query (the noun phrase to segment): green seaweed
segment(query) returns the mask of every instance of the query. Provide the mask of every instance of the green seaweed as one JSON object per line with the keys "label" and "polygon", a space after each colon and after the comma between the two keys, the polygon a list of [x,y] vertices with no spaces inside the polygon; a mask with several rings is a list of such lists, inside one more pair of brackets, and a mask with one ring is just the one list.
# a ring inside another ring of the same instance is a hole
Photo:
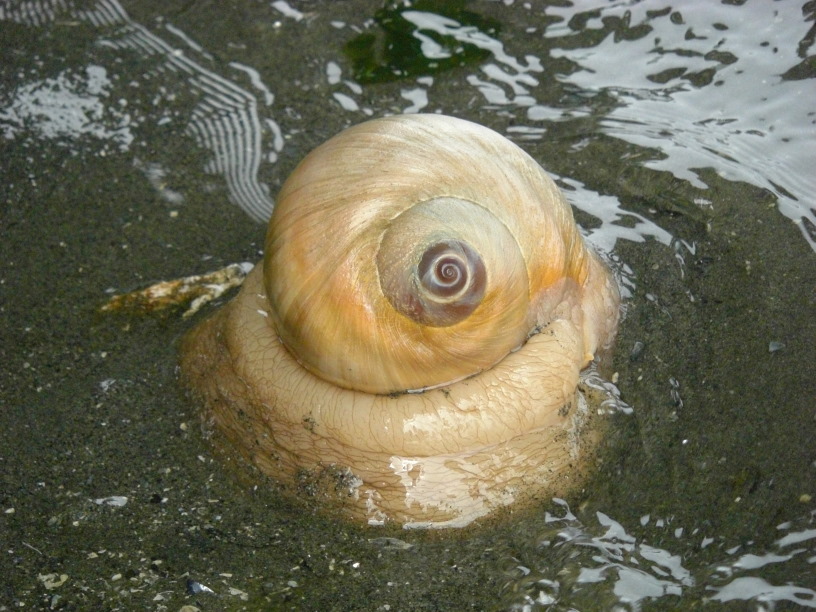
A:
{"label": "green seaweed", "polygon": [[[344,52],[351,62],[355,79],[362,84],[381,83],[421,76],[428,76],[464,65],[479,63],[489,57],[490,51],[470,41],[480,34],[495,38],[500,28],[498,22],[466,9],[466,0],[429,1],[419,0],[415,2],[391,2],[375,13],[374,20],[378,27],[360,34],[345,45]],[[432,29],[416,23],[426,20],[440,27]]]}

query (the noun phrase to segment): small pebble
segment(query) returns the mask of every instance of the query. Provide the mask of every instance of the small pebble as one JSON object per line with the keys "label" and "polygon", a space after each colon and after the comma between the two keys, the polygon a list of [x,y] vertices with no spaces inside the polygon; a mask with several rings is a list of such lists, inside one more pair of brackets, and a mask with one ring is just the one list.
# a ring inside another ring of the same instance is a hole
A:
{"label": "small pebble", "polygon": [[193,595],[202,594],[200,593],[214,594],[214,591],[208,587],[192,579],[188,579],[186,585],[186,589],[188,594]]}

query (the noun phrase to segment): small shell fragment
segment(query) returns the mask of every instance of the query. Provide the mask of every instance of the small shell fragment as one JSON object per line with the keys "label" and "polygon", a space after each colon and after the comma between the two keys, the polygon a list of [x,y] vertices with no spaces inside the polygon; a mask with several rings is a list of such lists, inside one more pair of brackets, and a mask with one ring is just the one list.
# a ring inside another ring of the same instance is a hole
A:
{"label": "small shell fragment", "polygon": [[203,306],[219,297],[232,288],[240,286],[254,265],[248,262],[241,262],[201,275],[194,275],[168,281],[162,281],[143,289],[123,294],[114,295],[99,309],[103,312],[122,312],[142,314],[150,314],[170,308],[187,307],[182,317],[188,317],[199,311]]}
{"label": "small shell fragment", "polygon": [[105,505],[117,507],[122,507],[126,505],[128,501],[128,497],[124,496],[108,496],[110,497],[98,498],[93,500],[95,504],[100,505]]}
{"label": "small shell fragment", "polygon": [[213,590],[201,583],[192,579],[188,579],[186,583],[186,590],[188,594],[193,595],[204,594],[202,593],[211,594],[215,594]]}
{"label": "small shell fragment", "polygon": [[69,576],[65,574],[48,573],[50,574],[38,574],[38,579],[46,589],[51,590],[60,587],[68,580]]}

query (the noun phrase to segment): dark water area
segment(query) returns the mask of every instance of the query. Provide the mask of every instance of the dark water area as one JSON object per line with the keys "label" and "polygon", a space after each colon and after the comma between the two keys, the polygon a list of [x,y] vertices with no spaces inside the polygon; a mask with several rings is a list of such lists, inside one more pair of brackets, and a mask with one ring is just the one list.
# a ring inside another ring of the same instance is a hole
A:
{"label": "dark water area", "polygon": [[[394,4],[356,0],[332,2],[84,2],[0,1],[0,317],[0,610],[339,610],[792,610],[816,608],[816,173],[815,3],[811,2],[469,2]],[[211,446],[177,381],[177,341],[214,306],[193,317],[100,314],[108,295],[261,257],[264,225],[280,185],[305,153],[349,125],[384,115],[419,111],[451,114],[487,125],[520,145],[558,179],[588,240],[612,262],[625,296],[625,315],[611,363],[614,383],[632,412],[612,414],[593,476],[583,491],[568,499],[545,499],[498,522],[451,534],[358,526],[287,499],[275,485]]]}

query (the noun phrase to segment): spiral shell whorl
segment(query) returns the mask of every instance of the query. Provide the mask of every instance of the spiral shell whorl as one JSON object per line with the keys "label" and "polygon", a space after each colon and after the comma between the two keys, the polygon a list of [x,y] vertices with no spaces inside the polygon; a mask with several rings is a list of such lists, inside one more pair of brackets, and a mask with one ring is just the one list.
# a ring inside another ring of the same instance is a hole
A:
{"label": "spiral shell whorl", "polygon": [[[349,129],[312,151],[284,184],[268,230],[264,265],[266,290],[273,322],[284,345],[313,373],[340,386],[377,394],[440,386],[488,369],[523,342],[541,315],[530,310],[537,296],[566,275],[581,283],[583,245],[576,229],[563,236],[564,227],[572,228],[570,209],[541,168],[516,146],[489,129],[461,120],[430,115],[410,115],[371,121]],[[449,271],[460,280],[444,280]]]}
{"label": "spiral shell whorl", "polygon": [[[430,246],[423,254],[416,268],[417,284],[420,294],[417,299],[422,305],[422,311],[413,317],[428,325],[446,326],[457,322],[472,312],[481,301],[486,283],[486,275],[483,260],[467,243],[455,241],[443,241]],[[437,306],[440,311],[447,309],[437,315],[433,306]]]}
{"label": "spiral shell whorl", "polygon": [[[377,269],[383,293],[397,311],[418,323],[433,327],[447,327],[465,319],[482,303],[488,284],[488,272],[484,258],[485,254],[493,255],[497,245],[517,251],[515,244],[506,228],[499,228],[502,233],[499,239],[484,234],[486,229],[501,224],[486,211],[474,203],[450,198],[436,198],[411,207],[391,221],[382,238],[377,255]],[[493,269],[490,276],[495,275],[499,270]]]}

